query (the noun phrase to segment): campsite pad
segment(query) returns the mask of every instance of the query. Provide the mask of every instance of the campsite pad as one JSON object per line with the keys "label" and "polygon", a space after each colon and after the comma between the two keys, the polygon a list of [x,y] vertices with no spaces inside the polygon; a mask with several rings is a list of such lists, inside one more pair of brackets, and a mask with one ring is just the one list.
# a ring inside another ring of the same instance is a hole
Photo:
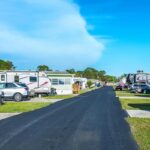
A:
{"label": "campsite pad", "polygon": [[150,118],[150,111],[148,110],[126,110],[127,114],[131,117],[144,118]]}
{"label": "campsite pad", "polygon": [[0,120],[10,117],[21,114],[19,113],[0,113]]}

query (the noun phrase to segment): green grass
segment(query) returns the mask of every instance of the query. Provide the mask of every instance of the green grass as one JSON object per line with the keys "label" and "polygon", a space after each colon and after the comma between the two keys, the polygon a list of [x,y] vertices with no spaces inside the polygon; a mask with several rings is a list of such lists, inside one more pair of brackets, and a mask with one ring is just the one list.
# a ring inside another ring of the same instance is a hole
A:
{"label": "green grass", "polygon": [[[132,118],[127,118],[127,121],[130,125],[132,133],[140,148],[140,150],[150,150],[150,119]],[[129,91],[117,91],[116,94],[118,96],[132,96],[134,97],[135,95],[135,99],[119,99],[121,103],[123,109],[129,110],[133,109],[144,110],[150,110],[150,99],[136,99],[136,96],[143,97],[150,97],[150,94],[139,94],[129,93]]]}
{"label": "green grass", "polygon": [[70,95],[57,95],[44,97],[44,98],[49,99],[68,99],[73,97],[76,96],[72,94]]}
{"label": "green grass", "polygon": [[89,92],[93,90],[93,88],[89,89],[89,88],[81,90],[80,90],[79,94],[83,94]]}
{"label": "green grass", "polygon": [[129,110],[136,109],[146,110],[150,110],[150,99],[120,99],[121,104],[123,109]]}
{"label": "green grass", "polygon": [[135,96],[136,97],[150,97],[150,94],[144,94],[136,93],[138,94],[134,93],[130,93],[130,91],[116,91],[116,96],[122,96],[127,97],[125,96],[130,97],[130,96],[133,97]]}
{"label": "green grass", "polygon": [[136,141],[140,148],[140,150],[150,150],[150,119],[146,119],[132,118],[128,118],[127,121],[130,124],[131,130]]}
{"label": "green grass", "polygon": [[9,113],[22,112],[26,112],[31,111],[42,108],[43,107],[45,107],[51,104],[50,102],[42,102],[44,103],[40,102],[9,102],[5,103],[6,104],[0,106],[0,113]]}
{"label": "green grass", "polygon": [[[76,96],[75,94],[72,94],[68,95],[61,95],[47,96],[43,98],[50,99],[67,99],[72,98]],[[83,94],[88,92],[94,89],[95,88],[90,88],[92,89],[88,89],[80,90],[79,94]]]}

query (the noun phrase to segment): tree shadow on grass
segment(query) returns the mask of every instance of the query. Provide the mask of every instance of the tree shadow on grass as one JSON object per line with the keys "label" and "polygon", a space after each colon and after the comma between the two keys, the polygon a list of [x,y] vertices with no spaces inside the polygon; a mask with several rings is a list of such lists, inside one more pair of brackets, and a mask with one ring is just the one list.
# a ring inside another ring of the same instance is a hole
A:
{"label": "tree shadow on grass", "polygon": [[146,95],[140,94],[135,94],[135,96],[142,97],[149,97],[150,99],[150,94]]}
{"label": "tree shadow on grass", "polygon": [[134,104],[130,104],[129,102],[128,106],[140,109],[141,110],[149,110],[150,112],[150,103],[146,103]]}

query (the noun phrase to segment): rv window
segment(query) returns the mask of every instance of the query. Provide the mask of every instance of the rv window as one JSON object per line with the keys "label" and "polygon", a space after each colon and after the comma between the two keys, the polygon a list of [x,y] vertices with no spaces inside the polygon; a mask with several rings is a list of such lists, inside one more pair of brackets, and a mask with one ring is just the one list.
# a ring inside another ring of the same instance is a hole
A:
{"label": "rv window", "polygon": [[52,79],[52,85],[58,85],[58,79]]}
{"label": "rv window", "polygon": [[37,82],[37,77],[30,77],[30,82]]}
{"label": "rv window", "polygon": [[4,83],[0,83],[0,89],[1,89],[5,88],[5,84]]}
{"label": "rv window", "polygon": [[71,84],[71,80],[69,79],[65,79],[65,84],[67,85]]}
{"label": "rv window", "polygon": [[1,81],[5,81],[5,75],[1,75]]}
{"label": "rv window", "polygon": [[14,78],[15,83],[16,82],[19,82],[19,76],[16,75]]}
{"label": "rv window", "polygon": [[64,85],[65,84],[65,80],[63,79],[59,79],[59,83],[60,85]]}

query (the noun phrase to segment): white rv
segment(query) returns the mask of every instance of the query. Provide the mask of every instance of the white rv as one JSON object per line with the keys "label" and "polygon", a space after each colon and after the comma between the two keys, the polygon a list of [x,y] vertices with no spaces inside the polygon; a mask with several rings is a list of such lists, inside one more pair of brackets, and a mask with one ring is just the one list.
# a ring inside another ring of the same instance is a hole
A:
{"label": "white rv", "polygon": [[44,72],[30,71],[0,71],[0,83],[15,82],[24,83],[28,86],[30,91],[32,91],[37,94],[46,94],[50,93],[51,89],[51,83],[49,79]]}

